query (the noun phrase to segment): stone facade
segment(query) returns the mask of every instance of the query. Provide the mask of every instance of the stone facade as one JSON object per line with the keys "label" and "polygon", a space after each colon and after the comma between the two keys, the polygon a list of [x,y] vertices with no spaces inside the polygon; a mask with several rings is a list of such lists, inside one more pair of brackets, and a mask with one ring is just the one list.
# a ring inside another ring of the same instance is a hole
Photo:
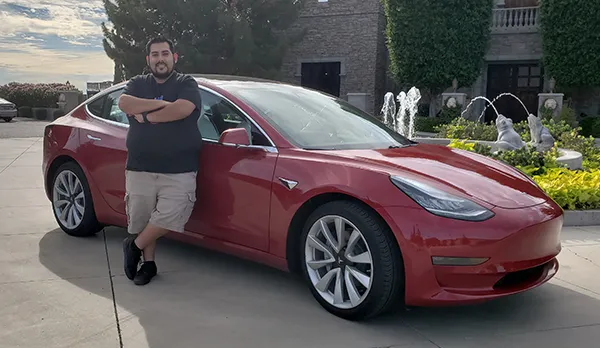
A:
{"label": "stone facade", "polygon": [[533,33],[523,33],[517,34],[513,33],[507,34],[492,34],[490,38],[486,55],[486,61],[499,61],[532,60],[539,61],[542,57],[542,39],[539,32],[535,32]]}
{"label": "stone facade", "polygon": [[[385,33],[386,20],[384,10],[380,0],[307,0],[304,10],[292,29],[305,29],[306,33],[302,41],[289,50],[282,67],[283,80],[302,86],[302,63],[313,63],[340,62],[340,71],[339,96],[375,115],[379,115],[385,93],[389,91],[397,93],[397,88],[388,75],[389,60],[385,42],[386,38]],[[538,0],[497,0],[493,16],[491,35],[480,76],[472,85],[460,88],[459,92],[466,93],[470,99],[479,96],[494,97],[493,86],[506,92],[524,93],[534,109],[533,100],[538,91],[531,92],[539,87],[539,93],[549,91],[548,85],[550,77],[544,74],[542,63],[543,49],[540,31]],[[499,65],[514,65],[516,71],[525,66],[539,66],[543,75],[532,77],[541,84],[537,87],[527,86],[525,93],[516,87],[522,79],[516,77],[514,72],[499,80],[488,81],[492,69],[498,70]],[[600,92],[595,90],[574,101],[578,113],[596,114],[600,113]],[[479,115],[486,103],[478,102],[472,106],[475,115]],[[427,94],[422,91],[422,104],[429,101]],[[520,22],[513,20],[516,18],[525,18]]]}
{"label": "stone facade", "polygon": [[385,17],[383,8],[379,0],[351,0],[337,1],[309,0],[294,28],[303,28],[307,31],[302,41],[290,49],[286,57],[282,68],[285,81],[300,85],[302,81],[302,63],[329,62],[341,62],[339,97],[348,100],[349,93],[354,98],[361,98],[364,93],[365,111],[377,114],[383,100],[386,74],[387,58],[385,39]]}

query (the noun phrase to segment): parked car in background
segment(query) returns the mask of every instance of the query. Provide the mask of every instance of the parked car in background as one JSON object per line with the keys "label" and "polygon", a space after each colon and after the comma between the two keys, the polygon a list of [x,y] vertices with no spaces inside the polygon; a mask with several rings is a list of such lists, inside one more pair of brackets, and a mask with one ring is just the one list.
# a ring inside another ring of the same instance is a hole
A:
{"label": "parked car in background", "polygon": [[0,99],[0,118],[4,120],[5,122],[9,122],[14,118],[17,116],[17,109],[15,104],[5,99],[1,98]]}
{"label": "parked car in background", "polygon": [[[197,186],[198,198],[184,233],[171,236],[302,275],[317,302],[328,311],[346,319],[360,320],[380,314],[400,302],[412,307],[475,303],[530,290],[547,282],[558,272],[563,210],[529,178],[513,167],[481,155],[448,147],[416,143],[393,131],[377,119],[339,98],[302,87],[269,81],[229,76],[198,76],[197,81],[202,100],[202,114],[198,122],[199,140],[203,142]],[[103,90],[66,115],[45,127],[43,147],[43,169],[46,193],[59,226],[70,236],[91,236],[107,225],[126,226],[125,189],[126,139],[130,119],[117,107],[124,83]],[[179,139],[163,139],[174,143]]]}

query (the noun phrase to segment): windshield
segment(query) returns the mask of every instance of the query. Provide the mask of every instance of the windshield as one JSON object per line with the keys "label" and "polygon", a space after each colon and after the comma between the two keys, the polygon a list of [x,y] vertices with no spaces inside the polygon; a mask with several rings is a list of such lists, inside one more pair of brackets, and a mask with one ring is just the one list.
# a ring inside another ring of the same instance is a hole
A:
{"label": "windshield", "polygon": [[249,105],[292,143],[300,148],[316,150],[357,149],[371,149],[395,147],[409,145],[410,141],[387,127],[380,121],[343,100],[315,91],[299,87],[279,84],[245,82],[227,84],[226,89]]}

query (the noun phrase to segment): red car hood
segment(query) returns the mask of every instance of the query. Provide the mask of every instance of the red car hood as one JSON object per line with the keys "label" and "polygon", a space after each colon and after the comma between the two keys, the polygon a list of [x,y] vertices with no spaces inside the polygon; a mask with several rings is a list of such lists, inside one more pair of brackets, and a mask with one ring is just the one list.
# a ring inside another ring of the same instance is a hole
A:
{"label": "red car hood", "polygon": [[368,164],[401,176],[405,172],[423,177],[451,187],[467,195],[496,206],[504,208],[521,208],[541,204],[548,200],[547,196],[524,175],[515,169],[502,163],[480,155],[447,147],[425,144],[420,144],[404,148],[384,150],[351,150],[335,151],[337,155],[359,161],[362,165]]}

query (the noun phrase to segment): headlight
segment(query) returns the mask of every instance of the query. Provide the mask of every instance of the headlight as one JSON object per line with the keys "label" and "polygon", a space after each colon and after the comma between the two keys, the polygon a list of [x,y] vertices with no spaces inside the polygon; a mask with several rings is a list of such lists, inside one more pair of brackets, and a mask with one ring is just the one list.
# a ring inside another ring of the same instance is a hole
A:
{"label": "headlight", "polygon": [[496,215],[489,210],[469,200],[449,194],[417,181],[412,180],[395,176],[391,176],[392,183],[425,209],[431,213],[440,216],[456,219],[470,221],[484,221]]}

